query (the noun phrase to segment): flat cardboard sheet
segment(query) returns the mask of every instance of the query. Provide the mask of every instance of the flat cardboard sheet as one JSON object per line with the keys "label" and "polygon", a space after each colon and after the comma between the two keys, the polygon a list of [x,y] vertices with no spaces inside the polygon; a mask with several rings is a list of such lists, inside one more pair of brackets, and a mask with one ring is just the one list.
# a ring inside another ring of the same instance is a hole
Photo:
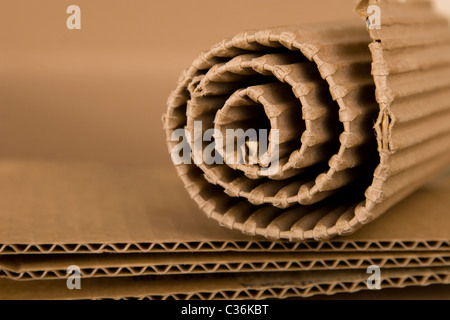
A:
{"label": "flat cardboard sheet", "polygon": [[430,285],[421,287],[415,286],[410,286],[403,288],[386,288],[382,290],[365,290],[354,293],[344,293],[326,296],[322,295],[320,296],[316,296],[306,299],[317,300],[369,300],[450,300],[450,285]]}
{"label": "flat cardboard sheet", "polygon": [[450,267],[450,252],[446,251],[426,252],[379,252],[369,253],[365,252],[311,253],[275,253],[268,251],[264,252],[241,252],[203,253],[199,252],[191,253],[106,254],[48,255],[13,255],[5,256],[0,259],[0,277],[17,280],[54,279],[67,279],[67,267],[71,265],[78,265],[82,278],[101,277],[112,277],[156,275],[190,274],[252,272],[286,271],[367,269],[370,265],[376,265],[383,269],[388,268]]}
{"label": "flat cardboard sheet", "polygon": [[[2,160],[0,167],[4,197],[0,209],[8,219],[1,226],[3,250],[0,260],[0,297],[5,298],[129,298],[135,297],[157,299],[176,298],[245,298],[300,297],[362,290],[366,288],[364,281],[353,281],[354,274],[367,277],[365,271],[368,266],[374,264],[381,267],[382,272],[402,272],[408,275],[404,280],[386,280],[385,288],[448,282],[445,275],[416,276],[430,270],[450,271],[449,226],[446,217],[450,180],[448,175],[444,175],[416,192],[415,196],[400,203],[387,214],[355,234],[309,245],[298,243],[269,242],[264,239],[255,239],[221,227],[201,215],[193,222],[192,215],[197,209],[185,193],[172,168],[163,168],[36,161]],[[288,274],[317,280],[312,286],[296,285],[279,289],[271,282],[264,288],[253,291],[226,285],[256,273],[268,274],[270,281],[281,281]],[[74,264],[80,267],[83,285],[91,289],[76,294],[65,287],[68,266]],[[217,277],[220,281],[215,289],[191,287],[193,283],[201,283],[205,277]],[[331,287],[326,279],[337,276],[342,271],[352,279],[339,282],[339,276]],[[392,226],[409,218],[409,228],[400,229]],[[19,242],[8,244],[6,240],[13,234]],[[142,278],[144,282],[136,288],[135,277]],[[72,218],[61,220],[62,212]],[[42,294],[43,287],[50,291]],[[43,243],[34,239],[47,239]],[[174,284],[183,288],[175,290]],[[174,202],[165,201],[169,196]],[[28,283],[25,287],[17,282]],[[120,225],[110,221],[121,221]],[[114,242],[114,237],[122,242]],[[161,288],[155,291],[148,288]]]}
{"label": "flat cardboard sheet", "polygon": [[199,210],[186,194],[173,169],[169,166],[165,168],[69,163],[38,161],[3,160],[0,164],[1,193],[0,206],[3,222],[0,226],[1,254],[34,253],[141,252],[224,251],[373,251],[385,250],[400,251],[450,250],[450,222],[448,216],[450,181],[449,176],[443,176],[420,190],[412,197],[392,208],[389,215],[385,215],[359,232],[349,236],[321,242],[271,242],[264,239],[251,237],[221,227],[204,216],[195,215]]}
{"label": "flat cardboard sheet", "polygon": [[[0,279],[0,299],[31,299],[38,295],[42,299],[90,299],[101,298],[124,299],[130,298],[137,299],[249,299],[307,297],[319,294],[327,295],[342,292],[355,292],[367,289],[366,283],[367,275],[364,270],[357,271],[349,270],[332,271],[286,272],[279,274],[261,273],[220,275],[212,274],[199,276],[189,275],[174,277],[133,277],[95,278],[82,280],[82,290],[68,290],[64,280],[17,281],[4,279]],[[408,285],[425,285],[437,283],[446,284],[450,283],[450,270],[446,268],[412,268],[408,269],[384,269],[381,288],[404,287]]]}

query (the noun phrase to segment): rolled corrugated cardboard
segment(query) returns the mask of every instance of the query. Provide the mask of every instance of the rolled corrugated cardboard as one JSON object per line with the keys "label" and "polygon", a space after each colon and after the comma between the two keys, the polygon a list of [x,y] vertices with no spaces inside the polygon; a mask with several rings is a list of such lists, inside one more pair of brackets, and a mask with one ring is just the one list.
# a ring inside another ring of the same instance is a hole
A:
{"label": "rolled corrugated cardboard", "polygon": [[248,235],[260,235],[270,239],[305,240],[323,240],[352,233],[377,217],[421,186],[450,163],[450,30],[445,19],[435,14],[428,0],[401,2],[395,1],[361,1],[356,9],[367,22],[367,30],[363,23],[342,23],[281,27],[245,32],[219,43],[200,55],[183,74],[167,102],[168,108],[163,120],[170,152],[178,173],[191,197],[206,215],[226,227],[239,230]]}

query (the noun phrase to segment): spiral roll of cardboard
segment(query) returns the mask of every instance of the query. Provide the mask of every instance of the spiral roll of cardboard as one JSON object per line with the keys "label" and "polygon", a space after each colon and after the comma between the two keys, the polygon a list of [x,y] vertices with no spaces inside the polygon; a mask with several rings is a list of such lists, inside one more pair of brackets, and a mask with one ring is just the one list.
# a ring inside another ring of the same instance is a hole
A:
{"label": "spiral roll of cardboard", "polygon": [[[164,122],[169,149],[180,177],[191,197],[206,214],[228,228],[239,230],[247,234],[294,241],[313,239],[320,240],[351,233],[380,215],[415,190],[450,163],[450,33],[446,20],[434,14],[428,1],[418,0],[405,3],[397,1],[362,1],[356,9],[367,21],[368,31],[363,23],[346,22],[330,24],[280,27],[246,32],[221,42],[199,56],[180,78],[177,87],[169,97]],[[374,24],[374,12],[380,24]]]}

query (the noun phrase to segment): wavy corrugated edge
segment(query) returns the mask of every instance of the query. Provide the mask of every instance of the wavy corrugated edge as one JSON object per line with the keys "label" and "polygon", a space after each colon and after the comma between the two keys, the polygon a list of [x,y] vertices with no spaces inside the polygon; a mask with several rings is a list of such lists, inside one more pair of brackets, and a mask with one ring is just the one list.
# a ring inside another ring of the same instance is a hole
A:
{"label": "wavy corrugated edge", "polygon": [[[230,290],[214,292],[201,292],[185,294],[179,294],[175,293],[166,295],[151,295],[136,297],[123,297],[114,300],[214,300],[238,300],[249,299],[253,300],[268,299],[304,298],[319,295],[331,295],[339,293],[352,293],[363,290],[368,290],[366,280],[354,282],[346,282],[331,284],[315,284],[309,287],[300,287],[294,286],[259,289]],[[450,284],[450,275],[446,273],[438,274],[428,275],[415,275],[384,279],[381,282],[381,289],[394,288],[403,288],[409,286],[427,286],[433,284]]]}
{"label": "wavy corrugated edge", "polygon": [[[269,272],[292,271],[356,269],[364,269],[372,265],[376,265],[382,268],[406,268],[429,267],[437,267],[450,266],[450,253],[443,253],[438,256],[423,256],[419,255],[411,257],[399,257],[349,258],[329,258],[321,260],[307,259],[300,261],[285,260],[281,259],[274,261],[228,262],[206,263],[158,264],[145,266],[107,267],[81,267],[80,270],[82,278],[103,277],[121,277],[153,275],[193,274],[210,273],[258,272]],[[16,272],[5,268],[0,268],[0,278],[5,278],[15,280],[67,279],[67,269]]]}
{"label": "wavy corrugated edge", "polygon": [[0,254],[5,255],[11,254],[70,253],[127,253],[150,252],[188,252],[197,251],[206,252],[229,251],[264,251],[268,250],[275,251],[296,251],[300,252],[307,251],[384,251],[388,250],[403,251],[413,251],[434,250],[443,251],[450,250],[450,240],[415,240],[390,240],[386,241],[352,240],[335,240],[319,242],[312,241],[306,242],[256,241],[205,241],[183,242],[161,242],[127,243],[90,243],[82,244],[78,243],[60,244],[4,244],[0,245]]}

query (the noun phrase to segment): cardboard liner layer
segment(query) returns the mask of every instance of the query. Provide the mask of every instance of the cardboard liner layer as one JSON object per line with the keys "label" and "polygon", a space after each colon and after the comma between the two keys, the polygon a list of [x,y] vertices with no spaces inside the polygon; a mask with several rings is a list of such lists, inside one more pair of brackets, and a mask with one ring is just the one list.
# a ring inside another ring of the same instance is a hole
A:
{"label": "cardboard liner layer", "polygon": [[[179,276],[97,278],[82,279],[82,290],[68,290],[64,280],[17,281],[5,279],[0,279],[0,299],[32,299],[38,296],[42,299],[103,299],[108,298],[117,299],[245,299],[283,298],[294,297],[307,297],[322,294],[329,295],[342,292],[354,292],[367,289],[367,275],[365,270],[340,270],[338,271],[315,271],[272,273],[255,273],[220,275],[201,275]],[[450,281],[450,267],[438,268],[396,269],[383,269],[381,276],[381,288],[385,288],[426,285],[438,283],[447,285]]]}
{"label": "cardboard liner layer", "polygon": [[172,167],[141,167],[118,165],[63,163],[43,161],[23,161],[2,159],[0,163],[0,211],[1,215],[0,232],[0,253],[4,256],[12,254],[95,253],[113,252],[118,253],[146,252],[150,253],[179,252],[304,252],[407,252],[418,251],[427,253],[450,251],[450,221],[448,217],[450,178],[445,175],[421,188],[414,196],[392,208],[389,213],[352,235],[319,242],[271,242],[264,239],[247,236],[221,227],[201,215],[193,219],[192,214],[199,210],[186,194]]}
{"label": "cardboard liner layer", "polygon": [[320,253],[221,253],[207,254],[203,253],[137,254],[69,255],[52,256],[46,255],[22,256],[24,255],[1,257],[0,262],[0,277],[17,280],[56,279],[67,279],[67,267],[71,265],[78,265],[83,278],[181,274],[251,272],[323,270],[364,269],[374,264],[382,268],[408,268],[450,266],[450,252],[442,252],[422,253]]}
{"label": "cardboard liner layer", "polygon": [[450,285],[444,285],[434,284],[436,285],[422,286],[410,286],[403,288],[394,288],[379,290],[365,290],[354,293],[343,293],[332,295],[326,295],[316,296],[309,298],[304,298],[304,300],[378,300],[450,300]]}
{"label": "cardboard liner layer", "polygon": [[[167,102],[168,109],[163,118],[169,150],[179,175],[191,197],[206,215],[228,228],[239,230],[248,235],[259,235],[271,239],[298,241],[310,239],[321,240],[352,233],[365,224],[373,220],[418,188],[450,163],[450,31],[446,20],[434,14],[429,1],[384,1],[361,1],[357,8],[366,20],[368,5],[380,4],[383,23],[380,30],[366,30],[363,23],[340,23],[282,27],[246,32],[219,43],[200,55],[182,75]],[[236,143],[236,129],[270,130],[267,152],[263,140],[245,139],[245,134],[240,133],[246,152],[238,152],[240,145]],[[271,155],[272,132],[278,132],[279,150],[278,170],[272,170]],[[184,157],[187,149],[191,154],[191,158]],[[227,132],[235,130],[231,137]]]}

